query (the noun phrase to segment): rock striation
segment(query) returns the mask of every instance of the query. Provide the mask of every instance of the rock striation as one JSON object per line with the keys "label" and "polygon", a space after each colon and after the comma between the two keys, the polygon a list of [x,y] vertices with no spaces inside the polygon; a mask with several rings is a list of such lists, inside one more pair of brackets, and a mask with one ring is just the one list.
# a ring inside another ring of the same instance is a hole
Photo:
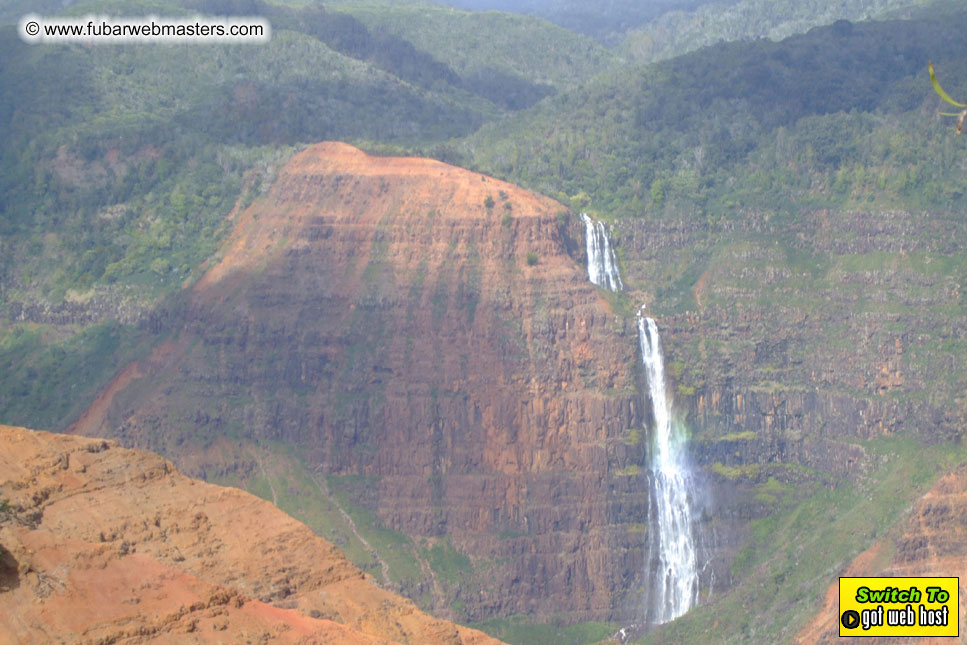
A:
{"label": "rock striation", "polygon": [[587,282],[582,228],[578,218],[552,200],[489,177],[426,159],[373,157],[342,143],[315,144],[291,159],[267,193],[235,216],[234,230],[205,276],[150,324],[168,340],[150,358],[123,372],[72,430],[160,451],[195,476],[235,469],[211,454],[224,436],[264,451],[293,446],[308,469],[346,484],[348,498],[386,528],[417,542],[443,540],[471,559],[473,571],[457,580],[443,580],[432,607],[444,612],[456,603],[468,619],[523,613],[579,620],[635,616],[641,599],[647,505],[640,467],[645,460],[634,320],[612,309],[618,301]]}
{"label": "rock striation", "polygon": [[[848,577],[865,576],[880,577],[959,577],[960,616],[961,634],[967,617],[967,607],[963,600],[967,591],[967,483],[967,463],[945,476],[917,502],[905,520],[885,539],[878,542],[855,558],[840,575]],[[839,642],[838,603],[838,582],[834,582],[826,593],[822,609],[795,637],[798,644]],[[910,639],[896,638],[892,639],[878,638],[869,642],[902,642]],[[952,642],[949,638],[922,639],[918,642]]]}
{"label": "rock striation", "polygon": [[410,601],[377,587],[332,545],[267,502],[242,491],[193,480],[179,473],[169,461],[153,454],[122,448],[115,442],[0,426],[0,633],[3,643],[71,642],[76,643],[228,643],[253,642],[374,644],[391,642],[465,644],[498,643],[482,633],[425,615]]}

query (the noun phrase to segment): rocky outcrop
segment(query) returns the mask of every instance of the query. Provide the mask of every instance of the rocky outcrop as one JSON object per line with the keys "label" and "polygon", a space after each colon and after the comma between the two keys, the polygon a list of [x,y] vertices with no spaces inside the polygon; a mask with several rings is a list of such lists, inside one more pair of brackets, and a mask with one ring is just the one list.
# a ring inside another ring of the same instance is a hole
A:
{"label": "rocky outcrop", "polygon": [[169,350],[140,363],[73,427],[77,432],[120,438],[124,443],[156,449],[197,474],[225,467],[198,457],[223,436],[254,444],[294,446],[308,469],[349,482],[352,503],[375,515],[381,525],[417,540],[447,538],[455,550],[471,557],[473,573],[444,586],[443,609],[458,601],[469,619],[520,613],[573,620],[611,618],[635,613],[642,596],[647,484],[640,473],[647,442],[641,440],[641,405],[636,386],[636,329],[585,277],[581,223],[560,204],[495,179],[426,159],[372,157],[341,143],[314,145],[290,160],[267,195],[240,214],[218,260],[156,327],[177,336]]}
{"label": "rocky outcrop", "polygon": [[169,461],[154,455],[119,447],[115,442],[39,432],[0,425],[0,641],[7,643],[66,642],[89,643],[207,642],[360,643],[497,643],[482,633],[426,616],[411,602],[377,587],[333,546],[267,502],[239,490],[194,481],[179,473]]}
{"label": "rocky outcrop", "polygon": [[[846,577],[959,577],[960,616],[959,623],[962,627],[967,619],[967,605],[963,600],[967,591],[967,483],[967,463],[944,477],[918,501],[901,526],[886,539],[875,544],[852,561],[840,575]],[[822,609],[795,637],[798,644],[839,642],[839,624],[838,619],[839,587],[837,581],[828,588]],[[908,641],[901,638],[890,639],[880,638],[869,641],[883,643]],[[923,639],[919,642],[951,642],[950,638]]]}

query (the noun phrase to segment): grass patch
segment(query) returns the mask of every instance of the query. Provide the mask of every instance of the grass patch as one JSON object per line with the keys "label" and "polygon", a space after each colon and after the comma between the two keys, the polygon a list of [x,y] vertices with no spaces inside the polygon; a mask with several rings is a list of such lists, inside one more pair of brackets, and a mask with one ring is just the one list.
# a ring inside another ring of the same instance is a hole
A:
{"label": "grass patch", "polygon": [[621,440],[628,446],[635,446],[640,445],[644,434],[640,428],[631,428],[626,431],[627,435]]}
{"label": "grass patch", "polygon": [[[834,489],[823,489],[803,502],[751,523],[749,544],[739,552],[733,567],[737,584],[710,604],[696,609],[639,641],[646,643],[683,643],[706,642],[737,643],[767,643],[788,642],[821,605],[823,594],[845,565],[901,521],[906,510],[934,483],[938,476],[967,460],[967,447],[946,445],[925,446],[909,439],[882,438],[861,444],[876,457],[875,467],[859,481],[845,483]],[[765,483],[763,492],[776,495],[784,485]]]}
{"label": "grass patch", "polygon": [[718,438],[717,441],[739,441],[754,440],[757,434],[753,431],[743,431],[727,434]]}
{"label": "grass patch", "polygon": [[615,633],[619,627],[613,624],[598,622],[585,622],[565,626],[537,623],[525,616],[519,615],[508,618],[493,618],[482,622],[469,624],[470,626],[513,645],[581,645],[600,642]]}
{"label": "grass patch", "polygon": [[0,422],[40,429],[63,430],[87,408],[101,390],[130,362],[147,355],[158,338],[150,338],[133,327],[110,322],[92,325],[67,339],[52,339],[53,331],[39,325],[18,325],[0,337]]}
{"label": "grass patch", "polygon": [[[419,586],[425,579],[419,563],[417,547],[408,536],[385,526],[373,510],[361,505],[359,495],[378,486],[378,479],[359,475],[348,476],[327,476],[329,489],[340,505],[351,517],[357,529],[388,566],[390,581],[403,588]],[[377,571],[373,574],[380,578],[381,573]],[[414,598],[418,603],[424,599]]]}
{"label": "grass patch", "polygon": [[744,477],[753,478],[760,472],[760,466],[757,464],[751,464],[739,466],[729,466],[725,465],[720,462],[714,462],[711,467],[712,472],[725,478],[731,480],[736,480]]}
{"label": "grass patch", "polygon": [[426,553],[430,565],[439,577],[449,584],[453,585],[472,576],[473,571],[471,561],[468,556],[456,550],[450,542],[449,538],[444,538],[429,548]]}

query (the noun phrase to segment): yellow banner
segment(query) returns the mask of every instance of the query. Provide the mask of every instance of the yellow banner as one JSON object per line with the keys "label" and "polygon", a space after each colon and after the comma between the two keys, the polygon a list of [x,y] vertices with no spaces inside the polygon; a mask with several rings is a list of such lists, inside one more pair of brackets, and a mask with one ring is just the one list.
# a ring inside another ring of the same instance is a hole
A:
{"label": "yellow banner", "polygon": [[921,577],[899,578],[890,577],[872,578],[841,578],[839,584],[839,609],[840,625],[839,636],[844,637],[959,637],[959,578],[953,577],[933,578]]}

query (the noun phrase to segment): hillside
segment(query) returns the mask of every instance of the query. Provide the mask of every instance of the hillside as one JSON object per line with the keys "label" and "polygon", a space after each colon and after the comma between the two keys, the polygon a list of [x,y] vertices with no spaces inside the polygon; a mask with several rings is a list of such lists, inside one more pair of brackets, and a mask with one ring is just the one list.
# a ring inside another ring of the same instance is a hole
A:
{"label": "hillside", "polygon": [[597,74],[620,63],[614,54],[600,44],[539,19],[499,12],[476,13],[431,6],[394,5],[390,6],[347,4],[334,7],[356,17],[372,31],[390,33],[416,45],[475,85],[493,84],[492,92],[505,95],[504,104],[513,93],[513,85],[500,77],[509,77],[531,82],[546,95],[582,84]]}
{"label": "hillside", "polygon": [[932,92],[924,69],[931,58],[957,95],[963,94],[964,80],[956,74],[967,54],[960,35],[967,19],[962,12],[921,20],[839,24],[775,43],[767,41],[722,44],[654,66],[631,67],[599,76],[580,90],[562,94],[513,119],[484,127],[467,140],[465,162],[565,199],[584,191],[592,208],[624,218],[667,217],[689,210],[690,217],[727,218],[738,207],[793,211],[798,204],[836,207],[871,204],[922,207],[955,207],[963,189],[951,133],[935,115],[940,101]]}
{"label": "hillside", "polygon": [[[816,608],[812,602],[848,562],[897,521],[903,505],[868,493],[882,486],[911,503],[927,484],[959,462],[967,418],[962,336],[967,305],[961,249],[965,245],[963,151],[951,123],[942,120],[924,68],[930,57],[962,97],[966,14],[962,11],[918,20],[834,25],[783,41],[723,44],[660,64],[609,74],[499,126],[484,126],[463,147],[468,165],[543,192],[613,222],[626,283],[645,292],[644,300],[664,328],[663,343],[676,380],[676,400],[693,433],[693,452],[714,481],[716,518],[745,518],[744,527],[718,544],[723,558],[732,557],[728,593],[653,636],[654,642],[690,642],[713,635],[716,621],[737,643],[788,640]],[[923,470],[914,482],[886,465],[918,460]],[[780,592],[770,577],[787,580]],[[750,621],[749,606],[757,607],[757,622]]]}
{"label": "hillside", "polygon": [[[337,545],[372,580],[444,618],[478,624],[513,642],[591,642],[640,621],[653,571],[644,570],[650,535],[647,416],[634,313],[643,302],[661,329],[669,384],[708,498],[696,500],[708,566],[702,569],[701,606],[651,634],[632,633],[646,642],[785,642],[825,630],[817,611],[835,578],[878,541],[940,537],[954,558],[959,547],[945,526],[919,530],[906,510],[963,462],[967,416],[967,258],[967,177],[963,143],[926,77],[928,59],[954,97],[967,98],[967,12],[959,2],[936,2],[902,20],[833,23],[778,42],[742,39],[768,33],[748,20],[736,38],[652,65],[626,64],[599,45],[535,18],[375,1],[320,6],[256,2],[277,28],[271,45],[259,48],[27,47],[13,37],[0,40],[0,120],[10,134],[0,145],[0,422],[72,431],[158,451],[192,476],[253,491]],[[627,291],[616,295],[588,284],[581,211],[608,223]],[[767,29],[825,23],[829,5],[775,3]],[[875,550],[877,566],[916,569],[903,540]],[[212,2],[126,5],[165,13],[250,4]],[[742,1],[708,19],[740,16],[758,4]],[[121,11],[104,0],[69,11]],[[903,3],[844,3],[857,11]]]}
{"label": "hillside", "polygon": [[722,42],[745,41],[767,38],[776,41],[839,21],[860,21],[883,18],[903,10],[920,9],[925,3],[914,0],[847,0],[835,3],[797,0],[741,0],[729,3],[709,2],[688,11],[680,10],[670,11],[625,34],[618,49],[633,60],[646,63],[664,60]]}
{"label": "hillside", "polygon": [[[453,16],[454,31],[471,29],[483,41],[526,31],[537,29],[545,37],[515,46],[510,67],[495,59],[482,68],[452,69],[438,43],[431,54],[398,35],[367,26],[346,12],[295,5],[254,3],[275,27],[268,45],[223,47],[87,46],[73,45],[34,47],[19,41],[12,25],[4,26],[0,46],[0,121],[7,135],[0,143],[0,289],[0,407],[6,421],[63,430],[114,376],[114,366],[149,354],[152,343],[140,331],[154,309],[204,272],[201,264],[219,249],[232,210],[243,209],[267,189],[281,164],[299,148],[325,139],[347,140],[398,152],[403,145],[431,149],[445,158],[447,141],[501,116],[555,91],[567,76],[565,59],[577,61],[592,48],[606,65],[608,53],[571,33],[534,19],[486,20],[467,26],[463,14]],[[105,0],[73,4],[68,14],[177,15],[206,10],[233,13],[253,4],[174,2],[113,3]],[[420,14],[401,10],[394,24],[404,36],[426,30]],[[596,63],[583,63],[583,75],[591,75]],[[435,13],[432,28],[448,29]]]}
{"label": "hillside", "polygon": [[579,221],[558,203],[501,181],[427,159],[370,156],[344,143],[314,145],[291,158],[267,193],[234,217],[233,230],[204,276],[156,318],[157,331],[167,339],[151,356],[125,367],[71,431],[115,438],[167,454],[190,474],[257,489],[337,543],[386,586],[403,591],[440,614],[475,620],[516,614],[602,621],[636,606],[644,535],[641,518],[646,500],[633,494],[645,445],[632,429],[641,424],[636,387],[633,324],[620,317],[624,303],[604,299],[586,279]]}
{"label": "hillside", "polygon": [[[156,47],[152,46],[32,46],[19,41],[12,23],[2,27],[0,81],[7,90],[0,101],[0,123],[9,134],[0,145],[0,213],[2,302],[60,308],[65,301],[91,301],[91,308],[114,308],[114,318],[125,318],[120,309],[140,309],[194,276],[191,271],[214,251],[225,230],[218,225],[237,202],[247,204],[270,182],[276,165],[298,146],[330,139],[439,149],[451,138],[469,134],[485,122],[529,106],[568,83],[587,78],[613,61],[607,51],[574,34],[535,19],[464,20],[466,16],[434,13],[428,24],[422,12],[399,8],[393,15],[394,32],[376,24],[370,27],[348,13],[316,7],[255,2],[247,5],[274,25],[272,41],[262,45]],[[103,0],[73,4],[64,14],[185,15],[201,11],[232,12],[232,3],[172,2],[113,3]],[[475,35],[477,63],[455,60],[456,42],[410,43],[426,30]],[[484,43],[501,43],[502,56],[480,61]],[[39,258],[55,251],[62,258],[54,268]]]}
{"label": "hillside", "polygon": [[[967,588],[967,559],[964,555],[967,550],[967,465],[963,465],[945,476],[914,505],[907,518],[850,563],[842,575],[849,576],[915,577],[947,576],[960,578],[959,594],[962,598]],[[830,642],[838,638],[838,585],[832,585],[826,595],[822,609],[816,616],[796,637],[798,643]],[[967,607],[960,603],[960,625],[967,619]],[[948,639],[932,639],[938,642]]]}
{"label": "hillside", "polygon": [[170,462],[151,454],[122,448],[112,442],[0,426],[0,638],[6,643],[55,642],[241,642],[252,639],[291,643],[498,643],[482,633],[428,617],[408,601],[378,588],[333,546],[267,502],[240,491],[191,480],[178,472]]}
{"label": "hillside", "polygon": [[[651,0],[647,2],[632,0],[611,0],[593,5],[577,0],[446,0],[444,4],[480,11],[516,12],[542,18],[578,33],[584,34],[610,46],[620,41],[622,35],[629,30],[651,21],[669,11],[691,9],[703,4],[703,0]],[[726,0],[727,5],[735,0]]]}

